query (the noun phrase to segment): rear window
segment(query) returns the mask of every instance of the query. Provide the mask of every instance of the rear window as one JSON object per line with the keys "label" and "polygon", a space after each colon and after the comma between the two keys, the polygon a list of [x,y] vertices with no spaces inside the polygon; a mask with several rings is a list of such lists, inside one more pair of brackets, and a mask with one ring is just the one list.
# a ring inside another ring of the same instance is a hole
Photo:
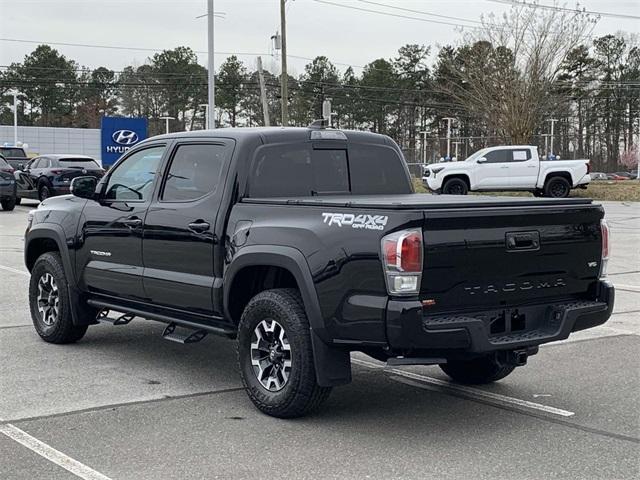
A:
{"label": "rear window", "polygon": [[100,168],[98,164],[93,159],[75,158],[62,158],[58,160],[61,167],[70,168],[96,169]]}
{"label": "rear window", "polygon": [[12,148],[2,147],[4,148],[0,148],[0,152],[3,156],[8,157],[14,157],[27,158],[25,153],[23,149],[19,148]]}
{"label": "rear window", "polygon": [[301,145],[289,145],[267,146],[260,149],[253,163],[249,187],[250,197],[292,197],[337,194],[390,194],[411,193],[412,189],[404,169],[402,158],[392,149],[381,146],[354,145],[347,149],[313,149],[307,144]]}
{"label": "rear window", "polygon": [[403,164],[404,160],[391,148],[382,146],[363,146],[349,149],[349,162],[351,177],[351,190],[353,194],[402,194],[411,192]]}

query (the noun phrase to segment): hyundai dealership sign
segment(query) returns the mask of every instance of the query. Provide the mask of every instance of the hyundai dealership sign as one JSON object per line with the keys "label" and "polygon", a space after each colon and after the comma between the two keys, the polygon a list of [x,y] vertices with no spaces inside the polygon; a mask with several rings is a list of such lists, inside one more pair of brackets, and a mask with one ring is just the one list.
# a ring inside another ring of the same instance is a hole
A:
{"label": "hyundai dealership sign", "polygon": [[139,142],[147,138],[147,128],[148,124],[146,118],[106,117],[102,117],[101,128],[101,139],[102,161],[103,166],[111,166],[120,156]]}

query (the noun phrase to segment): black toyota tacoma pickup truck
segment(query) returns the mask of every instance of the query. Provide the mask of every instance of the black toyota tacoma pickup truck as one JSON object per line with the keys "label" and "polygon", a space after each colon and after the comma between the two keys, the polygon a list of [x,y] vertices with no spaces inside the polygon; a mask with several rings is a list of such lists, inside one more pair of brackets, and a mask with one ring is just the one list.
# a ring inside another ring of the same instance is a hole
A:
{"label": "black toyota tacoma pickup truck", "polygon": [[314,128],[223,129],[156,136],[138,144],[124,155],[100,181],[92,177],[74,178],[70,195],[47,199],[31,213],[25,241],[25,262],[31,274],[29,299],[36,332],[48,343],[68,343],[80,340],[90,325],[103,322],[123,325],[138,317],[166,323],[165,338],[184,343],[196,342],[211,333],[236,338],[240,374],[249,397],[262,412],[278,417],[302,416],[318,406],[334,387],[351,381],[350,351],[359,351],[392,365],[438,364],[456,382],[480,384],[502,379],[538,351],[539,344],[567,338],[570,333],[605,323],[613,309],[614,289],[605,279],[609,235],[601,207],[586,199],[539,199],[415,194],[401,151],[390,138],[377,134]]}

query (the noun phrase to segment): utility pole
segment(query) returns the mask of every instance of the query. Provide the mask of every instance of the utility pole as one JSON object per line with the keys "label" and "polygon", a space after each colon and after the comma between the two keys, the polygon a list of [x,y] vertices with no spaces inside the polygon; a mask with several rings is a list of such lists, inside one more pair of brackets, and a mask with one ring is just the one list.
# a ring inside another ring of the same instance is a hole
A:
{"label": "utility pole", "polygon": [[207,128],[211,129],[215,128],[215,68],[214,45],[214,0],[207,0],[208,39],[208,95]]}
{"label": "utility pole", "polygon": [[451,123],[456,119],[451,117],[450,117],[446,117],[442,119],[447,121],[447,159],[449,160],[451,159],[450,152],[450,143],[451,127]]}
{"label": "utility pole", "polygon": [[424,164],[428,163],[426,161],[426,139],[427,131],[422,131],[418,132],[422,135],[422,163]]}
{"label": "utility pole", "polygon": [[287,69],[287,56],[286,33],[286,15],[285,6],[286,0],[280,0],[281,30],[282,56],[281,59],[281,100],[282,122],[282,126],[287,126],[289,122],[288,107],[288,87],[287,82],[288,78]]}
{"label": "utility pole", "polygon": [[270,126],[270,120],[269,116],[268,103],[266,94],[266,90],[263,72],[262,58],[259,55],[257,58],[257,64],[259,80],[261,96],[263,113],[264,121],[264,126]]}
{"label": "utility pole", "polygon": [[548,119],[547,121],[551,122],[550,143],[550,156],[554,158],[553,150],[554,152],[554,124],[559,120],[551,118],[553,119]]}

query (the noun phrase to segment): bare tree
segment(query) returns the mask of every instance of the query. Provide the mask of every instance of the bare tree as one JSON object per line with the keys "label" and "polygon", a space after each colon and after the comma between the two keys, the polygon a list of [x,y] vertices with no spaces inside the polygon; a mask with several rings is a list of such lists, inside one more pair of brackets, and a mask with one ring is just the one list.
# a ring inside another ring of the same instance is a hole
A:
{"label": "bare tree", "polygon": [[449,68],[452,78],[441,87],[454,103],[466,110],[470,117],[483,119],[488,131],[512,143],[528,143],[547,115],[555,111],[561,103],[562,97],[555,84],[567,55],[575,48],[587,40],[598,18],[580,11],[554,10],[540,9],[535,3],[527,4],[518,3],[500,18],[493,15],[482,19],[483,25],[464,36],[463,44],[458,48]]}

